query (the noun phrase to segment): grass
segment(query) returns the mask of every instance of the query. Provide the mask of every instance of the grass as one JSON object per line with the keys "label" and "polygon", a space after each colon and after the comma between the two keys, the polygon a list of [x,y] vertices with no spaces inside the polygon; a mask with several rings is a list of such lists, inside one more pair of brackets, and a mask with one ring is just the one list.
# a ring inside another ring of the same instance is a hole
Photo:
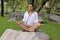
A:
{"label": "grass", "polygon": [[60,36],[59,38],[60,34],[60,30],[59,32],[60,28],[60,24],[53,22],[48,21],[47,19],[43,18],[45,22],[45,25],[42,25],[40,29],[42,30],[49,35],[50,39],[51,40],[60,40]]}
{"label": "grass", "polygon": [[[45,32],[45,33],[49,35],[50,39],[51,40],[60,40],[60,24],[53,22],[48,21],[47,19],[43,18],[45,22],[45,25],[41,25],[39,29],[40,29]],[[5,15],[5,17],[1,17],[0,15],[0,37],[6,29],[11,29],[20,30],[20,29],[16,24],[15,22],[9,22],[8,19],[9,21],[8,15]]]}
{"label": "grass", "polygon": [[20,29],[16,24],[15,22],[9,22],[8,19],[9,21],[8,15],[5,15],[5,17],[0,17],[0,36],[1,36],[3,32],[7,29],[16,29],[16,30]]}

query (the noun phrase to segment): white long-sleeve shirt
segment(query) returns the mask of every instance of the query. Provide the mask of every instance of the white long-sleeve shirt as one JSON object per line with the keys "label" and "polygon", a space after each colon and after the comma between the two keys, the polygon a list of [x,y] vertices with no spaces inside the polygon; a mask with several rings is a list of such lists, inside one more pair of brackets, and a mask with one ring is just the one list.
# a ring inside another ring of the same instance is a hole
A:
{"label": "white long-sleeve shirt", "polygon": [[30,16],[28,12],[29,11],[25,12],[23,20],[24,22],[24,24],[32,26],[33,25],[38,22],[38,13],[34,11],[31,16]]}

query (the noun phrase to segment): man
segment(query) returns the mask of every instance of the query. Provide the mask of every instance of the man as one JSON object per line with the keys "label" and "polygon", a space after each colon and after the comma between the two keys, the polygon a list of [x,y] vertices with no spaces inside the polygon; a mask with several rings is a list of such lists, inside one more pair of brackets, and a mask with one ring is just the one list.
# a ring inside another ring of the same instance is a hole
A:
{"label": "man", "polygon": [[31,2],[28,6],[28,10],[29,9],[26,13],[25,11],[24,17],[22,21],[17,21],[16,23],[20,28],[21,26],[22,30],[29,31],[30,32],[34,32],[39,28],[40,24],[38,21],[38,13],[34,11],[34,6]]}

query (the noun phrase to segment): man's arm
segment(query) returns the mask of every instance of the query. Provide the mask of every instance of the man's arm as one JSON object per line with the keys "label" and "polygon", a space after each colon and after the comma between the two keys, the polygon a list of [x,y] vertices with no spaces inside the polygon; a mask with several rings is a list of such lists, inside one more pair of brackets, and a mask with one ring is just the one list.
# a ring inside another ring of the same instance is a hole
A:
{"label": "man's arm", "polygon": [[18,25],[24,22],[23,20],[21,21],[16,21],[17,26]]}
{"label": "man's arm", "polygon": [[25,16],[26,12],[24,15],[24,16],[23,20],[15,22],[18,24],[23,23],[25,21],[26,15]]}

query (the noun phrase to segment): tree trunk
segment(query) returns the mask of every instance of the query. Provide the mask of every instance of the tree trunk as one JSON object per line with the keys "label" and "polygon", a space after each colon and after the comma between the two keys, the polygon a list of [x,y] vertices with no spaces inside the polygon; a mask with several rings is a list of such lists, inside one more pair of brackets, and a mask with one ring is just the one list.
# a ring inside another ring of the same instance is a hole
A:
{"label": "tree trunk", "polygon": [[13,12],[15,12],[15,8],[14,7]]}
{"label": "tree trunk", "polygon": [[4,0],[1,0],[1,16],[4,17]]}
{"label": "tree trunk", "polygon": [[32,0],[32,4],[34,5],[34,0]]}
{"label": "tree trunk", "polygon": [[40,4],[36,11],[39,13],[48,0],[43,0],[42,5],[41,3],[41,7]]}

